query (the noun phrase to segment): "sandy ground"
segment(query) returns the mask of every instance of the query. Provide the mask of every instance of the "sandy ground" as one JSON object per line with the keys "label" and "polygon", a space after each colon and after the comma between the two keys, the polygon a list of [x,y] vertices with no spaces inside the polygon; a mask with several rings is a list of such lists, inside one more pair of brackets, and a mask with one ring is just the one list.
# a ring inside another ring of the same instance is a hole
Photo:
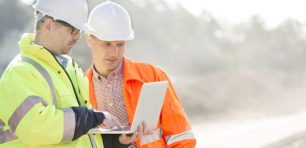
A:
{"label": "sandy ground", "polygon": [[197,139],[197,147],[200,148],[259,148],[274,144],[285,139],[302,131],[306,131],[306,112],[301,113],[289,114],[286,115],[254,119],[217,122],[194,124],[193,127],[194,132]]}

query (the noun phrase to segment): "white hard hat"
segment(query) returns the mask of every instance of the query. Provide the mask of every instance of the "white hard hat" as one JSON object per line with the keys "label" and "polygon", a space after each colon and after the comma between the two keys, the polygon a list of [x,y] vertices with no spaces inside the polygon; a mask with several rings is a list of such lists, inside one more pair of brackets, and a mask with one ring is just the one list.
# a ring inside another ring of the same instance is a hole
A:
{"label": "white hard hat", "polygon": [[88,19],[89,25],[95,30],[88,32],[96,37],[101,40],[107,41],[124,40],[130,40],[134,39],[134,32],[131,25],[131,20],[127,10],[120,5],[116,3],[108,1],[100,4],[95,7],[91,12]]}
{"label": "white hard hat", "polygon": [[83,31],[90,31],[93,29],[87,24],[88,10],[87,4],[86,0],[37,0],[33,7],[35,10],[52,17],[55,19],[62,20]]}

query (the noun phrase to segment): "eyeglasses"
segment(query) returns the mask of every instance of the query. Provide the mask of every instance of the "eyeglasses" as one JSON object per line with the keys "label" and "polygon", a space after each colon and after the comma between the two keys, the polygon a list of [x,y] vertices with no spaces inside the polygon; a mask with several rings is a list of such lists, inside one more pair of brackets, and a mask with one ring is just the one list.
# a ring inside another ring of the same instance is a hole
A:
{"label": "eyeglasses", "polygon": [[70,24],[64,21],[56,19],[53,19],[54,21],[62,25],[71,29],[72,30],[71,33],[72,35],[76,35],[81,32],[80,31],[80,30],[76,28]]}

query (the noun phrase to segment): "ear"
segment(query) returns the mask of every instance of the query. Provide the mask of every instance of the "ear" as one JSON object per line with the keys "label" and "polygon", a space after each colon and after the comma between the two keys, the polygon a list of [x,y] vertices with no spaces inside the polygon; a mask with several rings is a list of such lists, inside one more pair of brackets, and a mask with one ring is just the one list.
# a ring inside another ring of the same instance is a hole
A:
{"label": "ear", "polygon": [[50,19],[45,19],[43,23],[41,24],[41,28],[46,31],[49,32],[51,32],[52,29],[54,24],[52,20]]}
{"label": "ear", "polygon": [[93,40],[91,35],[87,33],[86,33],[85,37],[86,35],[86,40],[88,47],[92,48],[90,47],[92,47],[91,44],[92,40]]}

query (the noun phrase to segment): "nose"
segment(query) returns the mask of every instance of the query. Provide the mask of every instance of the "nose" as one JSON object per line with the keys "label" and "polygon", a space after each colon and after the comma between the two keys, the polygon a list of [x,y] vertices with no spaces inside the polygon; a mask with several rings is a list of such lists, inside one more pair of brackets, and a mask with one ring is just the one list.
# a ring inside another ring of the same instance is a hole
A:
{"label": "nose", "polygon": [[80,30],[78,33],[74,35],[74,38],[75,40],[79,40],[81,37],[80,33],[81,34]]}
{"label": "nose", "polygon": [[119,54],[119,49],[117,45],[113,46],[112,45],[112,49],[111,52],[112,56],[116,56],[116,58]]}

